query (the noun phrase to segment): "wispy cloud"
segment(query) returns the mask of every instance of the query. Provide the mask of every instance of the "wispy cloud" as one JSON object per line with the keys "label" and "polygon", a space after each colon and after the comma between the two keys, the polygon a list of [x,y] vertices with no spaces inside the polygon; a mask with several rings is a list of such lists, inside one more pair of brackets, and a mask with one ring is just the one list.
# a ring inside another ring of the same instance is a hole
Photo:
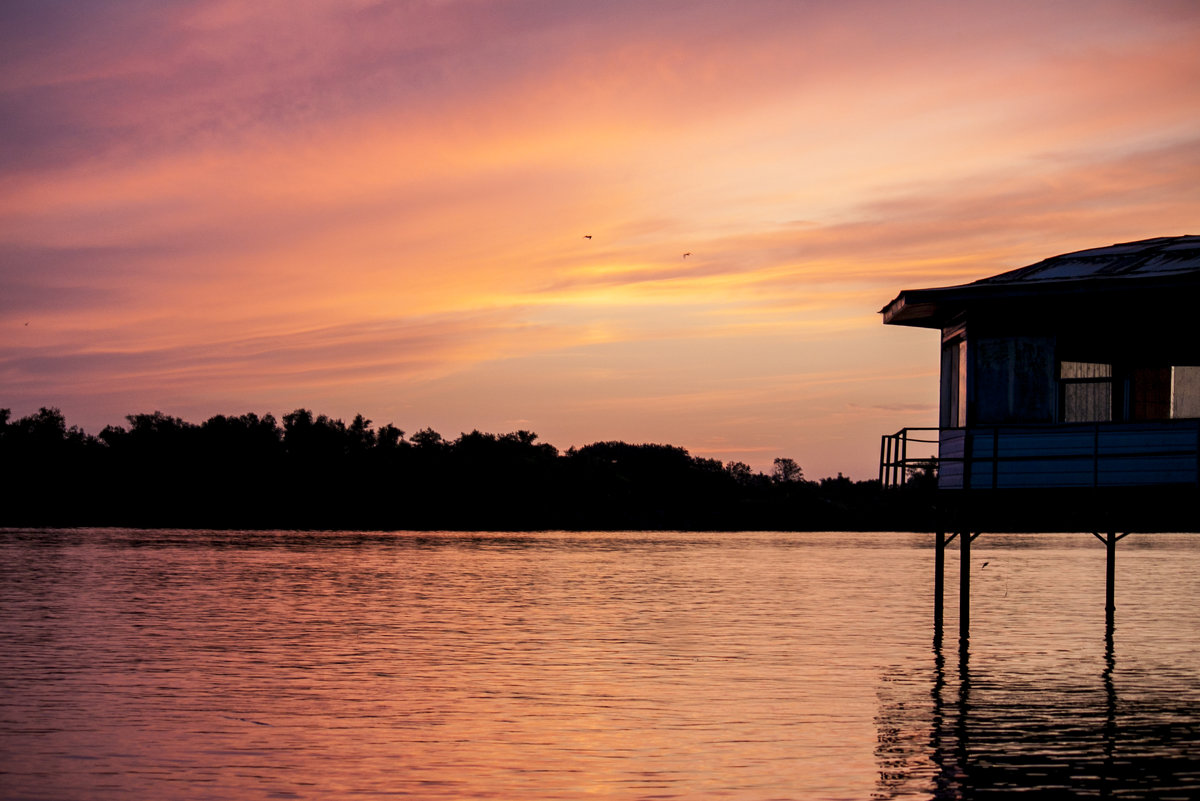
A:
{"label": "wispy cloud", "polygon": [[[931,378],[921,333],[881,331],[876,311],[901,288],[967,281],[1080,247],[1191,231],[1200,208],[1200,11],[1194,3],[911,3],[635,2],[380,0],[239,3],[228,0],[59,4],[16,0],[0,7],[0,117],[0,403],[24,411],[50,401],[90,428],[153,404],[204,415],[237,407],[329,404],[329,412],[416,415],[464,430],[521,419],[563,447],[593,438],[640,437],[738,454],[779,447],[811,454],[806,470],[870,474],[874,431],[928,412]],[[863,379],[823,380],[835,363]]]}

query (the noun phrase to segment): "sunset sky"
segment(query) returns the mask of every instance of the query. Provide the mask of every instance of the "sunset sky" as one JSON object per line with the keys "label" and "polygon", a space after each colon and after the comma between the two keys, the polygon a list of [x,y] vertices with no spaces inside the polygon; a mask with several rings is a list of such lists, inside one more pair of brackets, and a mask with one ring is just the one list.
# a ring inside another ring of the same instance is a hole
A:
{"label": "sunset sky", "polygon": [[882,326],[878,310],[901,289],[961,283],[1074,250],[1157,236],[1200,234],[1200,2],[942,2],[588,0],[120,0],[89,2],[7,0],[0,11],[0,404],[19,416],[53,405],[91,434],[131,413],[159,410],[197,423],[215,414],[314,412],[442,432],[531,430],[561,449],[602,440],[667,443],[767,471],[776,456],[794,457],[808,477],[876,475],[880,434],[936,422],[937,334]]}

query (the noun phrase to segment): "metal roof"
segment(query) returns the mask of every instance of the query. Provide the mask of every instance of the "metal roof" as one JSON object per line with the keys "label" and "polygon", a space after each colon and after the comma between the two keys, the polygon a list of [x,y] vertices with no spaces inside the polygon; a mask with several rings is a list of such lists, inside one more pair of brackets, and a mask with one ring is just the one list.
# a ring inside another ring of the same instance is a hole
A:
{"label": "metal roof", "polygon": [[1031,265],[962,285],[903,291],[883,309],[884,323],[937,328],[972,303],[1027,297],[1078,296],[1084,292],[1101,293],[1138,287],[1167,289],[1195,288],[1200,277],[1200,235],[1185,235],[1150,239],[1085,250],[1052,257]]}
{"label": "metal roof", "polygon": [[1200,236],[1189,235],[1176,237],[1163,237],[1113,245],[1056,256],[1032,265],[973,282],[976,286],[1021,282],[1063,281],[1100,278],[1114,276],[1148,276],[1200,271]]}

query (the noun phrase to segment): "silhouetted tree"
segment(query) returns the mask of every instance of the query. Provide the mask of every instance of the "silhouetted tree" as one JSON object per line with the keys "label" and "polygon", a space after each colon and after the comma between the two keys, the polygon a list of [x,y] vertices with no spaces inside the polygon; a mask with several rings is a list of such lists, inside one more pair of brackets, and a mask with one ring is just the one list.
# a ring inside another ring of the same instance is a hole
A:
{"label": "silhouetted tree", "polygon": [[441,434],[431,428],[424,428],[412,435],[411,441],[416,447],[428,449],[435,449],[444,446],[445,442]]}
{"label": "silhouetted tree", "polygon": [[389,450],[410,444],[404,440],[405,432],[389,423],[379,429],[376,433],[376,445],[380,448]]}
{"label": "silhouetted tree", "polygon": [[364,453],[372,448],[376,443],[376,435],[374,430],[370,428],[371,422],[360,414],[357,414],[346,431],[350,451],[357,453]]}
{"label": "silhouetted tree", "polygon": [[746,463],[739,461],[734,461],[726,465],[725,469],[734,481],[743,486],[749,484],[752,479],[753,473],[751,467]]}
{"label": "silhouetted tree", "polygon": [[787,457],[776,457],[773,462],[772,479],[779,483],[791,483],[803,480],[803,471],[795,460]]}
{"label": "silhouetted tree", "polygon": [[97,468],[95,461],[98,442],[75,426],[68,427],[60,410],[53,407],[42,407],[35,413],[11,422],[11,410],[0,410],[0,494],[3,498],[0,509],[11,523],[74,524],[82,522],[77,513],[95,499],[98,486],[92,478]]}
{"label": "silhouetted tree", "polygon": [[670,445],[599,442],[561,452],[526,429],[498,435],[474,430],[450,442],[428,427],[405,439],[405,432],[390,423],[376,430],[365,416],[356,414],[350,424],[301,408],[283,416],[282,427],[271,414],[215,415],[199,426],[158,411],[126,416],[127,427],[106,426],[96,438],[68,425],[59,409],[45,408],[15,421],[9,409],[0,409],[0,524],[88,524],[320,528],[622,528],[763,529],[918,527],[930,519],[933,480],[912,480],[903,492],[884,492],[877,481],[854,482],[843,476],[808,483],[795,460],[778,457],[770,475],[754,472],[747,464],[692,456],[685,449]]}

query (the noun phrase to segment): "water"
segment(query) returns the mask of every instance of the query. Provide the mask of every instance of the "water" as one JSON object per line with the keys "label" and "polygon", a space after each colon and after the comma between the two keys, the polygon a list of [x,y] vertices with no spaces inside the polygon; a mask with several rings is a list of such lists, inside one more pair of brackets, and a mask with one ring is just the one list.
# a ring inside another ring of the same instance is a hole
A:
{"label": "water", "polygon": [[[931,626],[932,536],[911,534],[603,533],[476,534],[130,531],[0,531],[0,797],[7,799],[247,799],[404,797],[422,799],[822,799],[1006,797],[1017,789],[1056,797],[1191,798],[1200,792],[1200,536],[1132,535],[1118,546],[1117,627],[1109,639],[1104,628],[1104,548],[1088,535],[985,535],[974,542],[971,650],[960,652],[953,624],[938,647]],[[956,623],[957,550],[948,551],[946,621]]]}

